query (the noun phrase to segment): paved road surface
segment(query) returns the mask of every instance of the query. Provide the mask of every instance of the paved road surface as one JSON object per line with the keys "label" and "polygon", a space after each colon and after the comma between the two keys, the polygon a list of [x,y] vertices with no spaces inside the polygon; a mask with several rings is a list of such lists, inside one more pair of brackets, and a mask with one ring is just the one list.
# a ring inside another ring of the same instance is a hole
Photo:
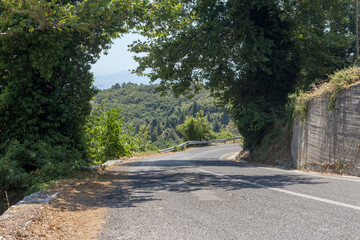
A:
{"label": "paved road surface", "polygon": [[100,239],[164,239],[168,240],[183,239],[204,239],[208,240],[225,239],[350,239],[360,239],[360,178],[326,176],[230,162],[219,160],[222,155],[241,150],[236,143],[202,148],[155,158],[126,163],[118,169],[128,168],[125,180],[119,180],[119,186],[105,197],[109,203],[110,212],[104,230],[100,235]]}

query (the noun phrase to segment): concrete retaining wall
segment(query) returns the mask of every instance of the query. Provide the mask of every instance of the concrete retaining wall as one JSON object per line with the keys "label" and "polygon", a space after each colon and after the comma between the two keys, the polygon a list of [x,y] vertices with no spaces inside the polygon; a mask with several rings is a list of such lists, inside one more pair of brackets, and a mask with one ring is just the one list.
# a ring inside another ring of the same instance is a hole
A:
{"label": "concrete retaining wall", "polygon": [[340,92],[337,97],[335,104],[335,108],[331,111],[328,110],[329,102],[329,96],[321,96],[317,97],[309,103],[307,117],[303,122],[296,120],[293,127],[293,136],[291,148],[293,160],[296,167],[304,167],[317,170],[324,167],[349,167],[348,174],[360,176],[360,84],[357,84],[344,91]]}

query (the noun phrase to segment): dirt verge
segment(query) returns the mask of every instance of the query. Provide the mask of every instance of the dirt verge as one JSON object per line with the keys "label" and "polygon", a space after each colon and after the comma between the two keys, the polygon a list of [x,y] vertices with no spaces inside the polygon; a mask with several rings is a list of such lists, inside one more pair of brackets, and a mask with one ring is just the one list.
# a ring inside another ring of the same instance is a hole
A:
{"label": "dirt verge", "polygon": [[105,217],[107,210],[106,206],[97,200],[102,193],[108,189],[111,184],[111,176],[106,176],[105,178],[103,174],[94,173],[93,179],[89,179],[58,182],[56,187],[48,191],[59,193],[57,197],[51,201],[45,204],[33,203],[26,203],[12,207],[5,213],[0,221],[0,235],[5,239],[96,239],[102,225],[105,221]]}

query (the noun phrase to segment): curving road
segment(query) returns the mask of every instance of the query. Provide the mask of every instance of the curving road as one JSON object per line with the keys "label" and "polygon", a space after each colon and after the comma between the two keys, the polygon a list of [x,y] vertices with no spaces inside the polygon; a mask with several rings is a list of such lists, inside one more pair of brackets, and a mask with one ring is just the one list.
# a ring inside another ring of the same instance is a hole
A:
{"label": "curving road", "polygon": [[109,205],[109,213],[106,224],[99,239],[202,239],[206,240],[227,239],[360,239],[360,178],[328,176],[314,174],[219,160],[224,154],[241,151],[238,144],[227,144],[200,148],[155,158],[120,164],[114,171],[126,171],[125,176],[119,177],[116,188],[104,196]]}

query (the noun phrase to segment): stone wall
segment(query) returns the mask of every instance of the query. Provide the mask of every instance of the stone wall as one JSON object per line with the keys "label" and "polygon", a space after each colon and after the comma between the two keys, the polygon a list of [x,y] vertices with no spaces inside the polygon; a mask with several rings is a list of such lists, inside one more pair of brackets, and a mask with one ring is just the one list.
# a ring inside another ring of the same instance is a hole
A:
{"label": "stone wall", "polygon": [[293,127],[293,136],[291,148],[293,160],[296,167],[303,167],[314,170],[321,170],[333,168],[342,171],[348,168],[347,174],[360,176],[360,84],[357,84],[344,91],[340,92],[337,96],[334,109],[330,111],[328,110],[329,102],[329,96],[318,96],[309,103],[308,107],[307,118],[302,121],[296,120]]}

